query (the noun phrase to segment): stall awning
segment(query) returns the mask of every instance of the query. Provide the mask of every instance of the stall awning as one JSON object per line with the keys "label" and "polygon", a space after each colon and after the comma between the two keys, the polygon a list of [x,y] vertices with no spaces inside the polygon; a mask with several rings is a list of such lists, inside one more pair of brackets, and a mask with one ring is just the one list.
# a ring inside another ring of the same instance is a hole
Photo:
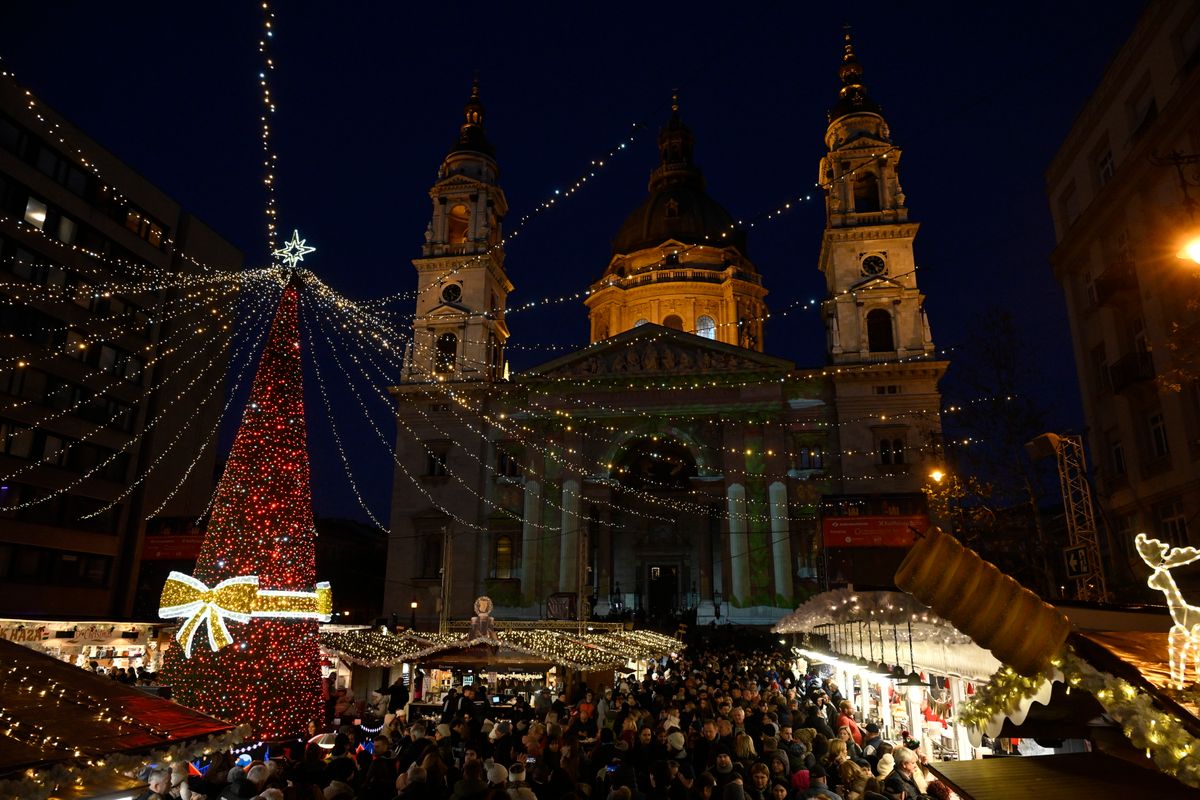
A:
{"label": "stall awning", "polygon": [[932,762],[929,767],[964,800],[1009,800],[1013,798],[1053,798],[1057,800],[1090,800],[1113,797],[1151,797],[1157,800],[1172,800],[1196,797],[1196,791],[1163,774],[1111,756],[1093,752],[1050,756],[1016,756],[967,761]]}
{"label": "stall awning", "polygon": [[14,643],[0,640],[0,710],[10,725],[9,734],[0,738],[0,778],[11,777],[26,769],[104,757],[113,754],[152,750],[232,730],[232,725]]}

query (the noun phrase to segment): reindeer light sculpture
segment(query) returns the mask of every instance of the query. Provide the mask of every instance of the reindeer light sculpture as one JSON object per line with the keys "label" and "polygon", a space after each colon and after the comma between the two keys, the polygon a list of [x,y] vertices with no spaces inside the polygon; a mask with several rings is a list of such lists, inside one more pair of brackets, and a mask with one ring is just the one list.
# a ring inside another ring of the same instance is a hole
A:
{"label": "reindeer light sculpture", "polygon": [[1200,678],[1200,607],[1190,605],[1185,602],[1170,572],[1173,568],[1200,561],[1200,550],[1191,547],[1177,548],[1139,532],[1135,539],[1136,549],[1145,563],[1153,569],[1147,581],[1148,585],[1163,592],[1174,624],[1168,634],[1170,674],[1178,689],[1184,688],[1189,656],[1196,672]]}

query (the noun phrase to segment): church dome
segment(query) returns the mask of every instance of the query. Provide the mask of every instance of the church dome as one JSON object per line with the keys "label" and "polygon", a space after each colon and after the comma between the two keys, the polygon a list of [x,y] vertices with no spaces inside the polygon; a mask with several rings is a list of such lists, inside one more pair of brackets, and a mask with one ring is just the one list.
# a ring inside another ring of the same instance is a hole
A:
{"label": "church dome", "polygon": [[675,240],[688,244],[708,244],[718,247],[735,247],[745,255],[745,233],[737,228],[733,216],[706,193],[702,172],[692,161],[693,144],[691,132],[682,122],[675,101],[671,120],[658,136],[661,163],[651,174],[648,197],[623,223],[613,241],[613,255],[624,254],[658,246],[669,240]]}

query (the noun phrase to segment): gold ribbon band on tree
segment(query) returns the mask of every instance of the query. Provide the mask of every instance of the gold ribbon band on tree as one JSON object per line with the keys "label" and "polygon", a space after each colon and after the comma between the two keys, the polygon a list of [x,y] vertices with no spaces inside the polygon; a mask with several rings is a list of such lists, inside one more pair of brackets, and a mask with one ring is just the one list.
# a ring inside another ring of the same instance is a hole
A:
{"label": "gold ribbon band on tree", "polygon": [[225,580],[210,588],[197,578],[172,570],[163,589],[159,616],[164,619],[179,618],[183,620],[175,637],[184,648],[185,656],[190,658],[196,633],[202,624],[207,624],[209,646],[215,652],[233,643],[233,638],[226,625],[227,621],[246,623],[253,617],[264,618],[330,620],[332,613],[332,598],[330,585],[326,582],[317,583],[315,591],[271,590],[260,589],[258,576],[239,576]]}

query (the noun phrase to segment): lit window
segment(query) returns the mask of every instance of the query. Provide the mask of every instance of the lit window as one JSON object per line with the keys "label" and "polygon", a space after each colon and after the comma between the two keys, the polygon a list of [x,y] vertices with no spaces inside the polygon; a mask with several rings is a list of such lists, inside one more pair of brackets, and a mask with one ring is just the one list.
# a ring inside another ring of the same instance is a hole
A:
{"label": "lit window", "polygon": [[48,212],[48,208],[46,204],[32,197],[28,199],[24,217],[25,221],[40,230],[43,230],[46,222]]}
{"label": "lit window", "polygon": [[513,577],[513,541],[511,536],[503,535],[496,538],[494,551],[495,579],[508,579]]}
{"label": "lit window", "polygon": [[67,217],[62,217],[59,221],[57,237],[60,241],[66,244],[70,244],[74,242],[77,228],[76,223]]}
{"label": "lit window", "polygon": [[697,318],[696,329],[696,334],[704,338],[712,340],[716,340],[716,324],[714,319],[710,316],[705,315]]}

